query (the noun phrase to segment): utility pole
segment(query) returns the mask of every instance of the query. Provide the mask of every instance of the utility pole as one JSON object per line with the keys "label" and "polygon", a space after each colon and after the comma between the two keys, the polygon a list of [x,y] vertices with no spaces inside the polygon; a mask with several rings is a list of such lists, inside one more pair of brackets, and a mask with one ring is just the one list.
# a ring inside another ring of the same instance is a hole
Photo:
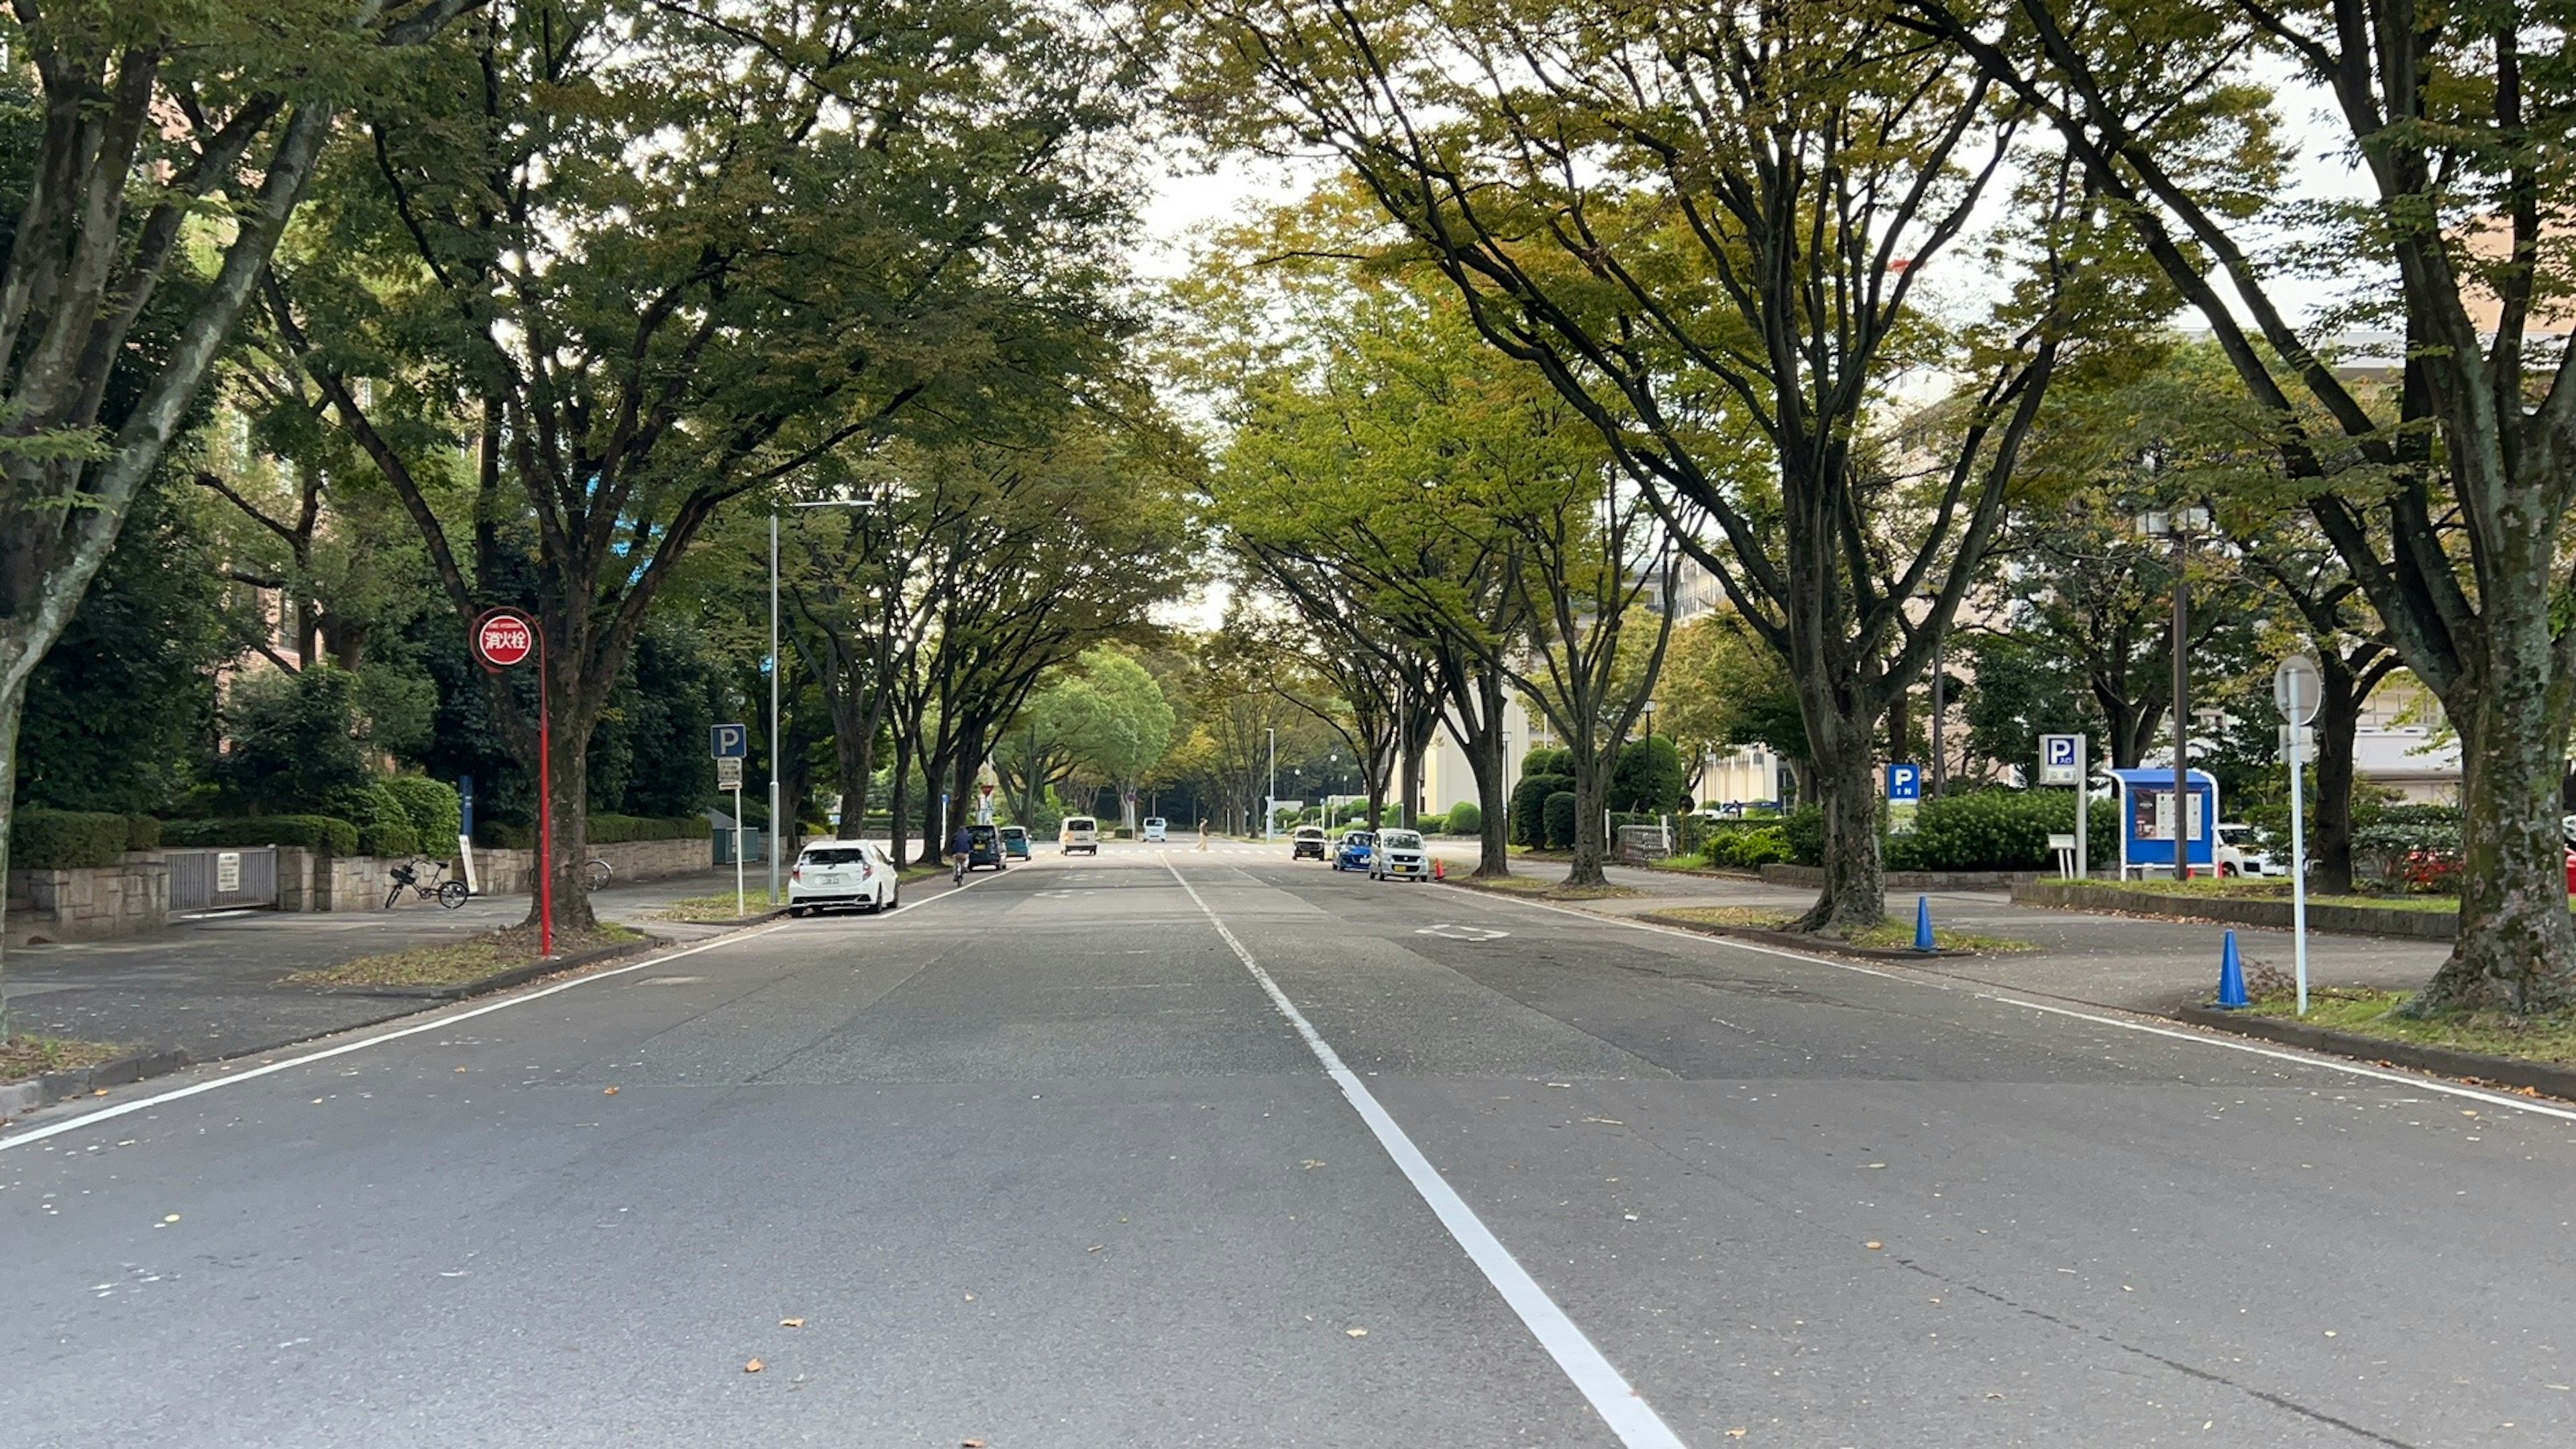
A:
{"label": "utility pole", "polygon": [[1264,838],[1265,842],[1275,839],[1276,765],[1276,750],[1275,727],[1265,727],[1268,744],[1268,783],[1264,806]]}
{"label": "utility pole", "polygon": [[782,748],[781,738],[779,514],[773,507],[770,523],[770,610],[769,669],[770,697],[769,730],[769,804],[771,841],[769,867],[769,902],[774,908],[780,901],[780,860],[784,840],[781,807],[780,759]]}

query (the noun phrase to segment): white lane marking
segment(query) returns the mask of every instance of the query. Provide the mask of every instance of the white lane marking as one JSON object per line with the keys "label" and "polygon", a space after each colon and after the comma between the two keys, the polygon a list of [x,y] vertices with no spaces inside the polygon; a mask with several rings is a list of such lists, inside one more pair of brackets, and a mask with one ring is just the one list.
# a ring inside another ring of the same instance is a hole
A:
{"label": "white lane marking", "polygon": [[1450,1186],[1383,1106],[1171,862],[1166,867],[1303,1040],[1400,1170],[1452,1236],[1623,1443],[1634,1449],[1682,1449],[1682,1441]]}
{"label": "white lane marking", "polygon": [[[111,1106],[34,1129],[0,1137],[0,1152],[23,1146],[132,1113],[279,1072],[348,1054],[534,1001],[587,984],[610,979],[786,929],[787,921],[780,920],[665,954],[650,955],[629,964],[579,976],[539,988],[506,995],[492,1002],[463,1011],[435,1015],[429,1019],[315,1051]],[[950,897],[982,883],[978,879],[902,909],[909,912]]]}
{"label": "white lane marking", "polygon": [[2576,1109],[2548,1105],[2537,1101],[2468,1087],[2437,1078],[2389,1071],[2321,1054],[2310,1054],[2265,1043],[2182,1030],[2173,1027],[2043,1003],[1997,991],[1981,983],[1968,983],[1950,978],[1891,972],[1846,961],[1495,894],[1495,898],[1512,904],[1713,946],[1749,952],[1947,991],[1964,991],[1980,999],[2121,1029],[2297,1064],[2322,1068],[2352,1076],[2426,1090],[2561,1120],[2576,1121]]}
{"label": "white lane marking", "polygon": [[1416,934],[1470,942],[1483,942],[1507,937],[1510,933],[1505,931],[1482,927],[1438,923],[1432,926],[1417,929]]}

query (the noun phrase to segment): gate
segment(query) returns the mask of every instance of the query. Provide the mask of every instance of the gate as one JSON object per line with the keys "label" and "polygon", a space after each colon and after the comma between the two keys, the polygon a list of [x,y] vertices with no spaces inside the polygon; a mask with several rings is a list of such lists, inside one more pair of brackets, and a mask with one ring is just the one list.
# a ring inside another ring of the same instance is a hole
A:
{"label": "gate", "polygon": [[170,879],[169,911],[173,914],[233,908],[274,907],[278,904],[277,853],[274,847],[170,850],[163,852]]}

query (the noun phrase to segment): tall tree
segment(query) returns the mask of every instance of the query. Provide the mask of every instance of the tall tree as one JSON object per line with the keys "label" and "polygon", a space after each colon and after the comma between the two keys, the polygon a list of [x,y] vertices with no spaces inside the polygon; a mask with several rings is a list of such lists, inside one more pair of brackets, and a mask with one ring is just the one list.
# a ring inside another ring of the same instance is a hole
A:
{"label": "tall tree", "polygon": [[0,870],[5,870],[20,724],[30,680],[108,557],[139,492],[165,459],[308,181],[338,116],[351,99],[399,92],[406,52],[436,37],[472,0],[254,0],[211,6],[184,0],[68,0],[55,5],[16,4],[0,15],[0,41],[13,65],[0,105],[11,169],[0,180],[0,214],[9,220],[0,280],[0,670]]}
{"label": "tall tree", "polygon": [[[2553,315],[2562,329],[2576,266],[2564,242],[2576,208],[2576,97],[2563,58],[2570,28],[2563,7],[2537,0],[2445,7],[2324,0],[2305,3],[2048,0],[1902,0],[1899,13],[2041,115],[2203,320],[2260,408],[2283,464],[2408,667],[2441,702],[2463,745],[2465,865],[2456,945],[2415,1006],[2540,1009],[2576,1000],[2576,928],[2566,907],[2558,797],[2576,688],[2576,615],[2563,607],[2566,520],[2576,492],[2576,355],[2534,334]],[[2312,254],[2341,276],[2369,278],[2357,305],[2303,324],[2288,303],[2282,257],[2265,250],[2281,166],[2212,165],[2206,146],[2172,145],[2173,127],[2271,95],[2273,69],[2286,61],[2331,97],[2366,191],[2358,200],[2300,206]],[[2330,333],[2360,320],[2403,333],[2402,376],[2394,408],[2373,407],[2368,386],[2335,368]],[[2437,522],[2455,514],[2462,525],[2450,543]]]}
{"label": "tall tree", "polygon": [[[587,919],[580,883],[587,742],[653,599],[720,507],[914,417],[1000,416],[1058,395],[1099,363],[1116,326],[1103,305],[1110,239],[1127,212],[1100,149],[1127,113],[1127,62],[1062,17],[985,0],[917,0],[864,7],[766,7],[736,15],[599,0],[513,0],[495,5],[431,78],[420,112],[370,111],[311,240],[268,284],[272,321],[421,530],[448,604],[464,619],[503,599],[490,563],[509,535],[526,534],[552,708],[556,898]],[[533,762],[540,735],[516,688],[493,678],[487,691],[515,754]],[[452,440],[472,439],[471,477],[449,478]]]}
{"label": "tall tree", "polygon": [[[2021,440],[2073,333],[2135,307],[2134,274],[2101,249],[2086,188],[2047,157],[2019,154],[2016,112],[1951,52],[1896,31],[1879,8],[1822,2],[1593,6],[1538,0],[1468,8],[1418,1],[1364,10],[1299,0],[1182,0],[1202,22],[1212,60],[1206,93],[1254,141],[1329,148],[1355,172],[1387,216],[1467,302],[1475,326],[1495,347],[1544,375],[1658,507],[1754,631],[1790,663],[1827,812],[1826,885],[1803,927],[1848,932],[1883,919],[1872,766],[1876,722],[1921,672],[2001,519]],[[1974,259],[2009,300],[1977,326],[1941,328],[1914,308],[1917,279],[1938,270],[2018,158],[2026,229]],[[1938,427],[1915,424],[1897,465],[1884,389],[1901,373],[1929,366],[1970,378]],[[1721,544],[1681,527],[1683,510],[1705,512]]]}

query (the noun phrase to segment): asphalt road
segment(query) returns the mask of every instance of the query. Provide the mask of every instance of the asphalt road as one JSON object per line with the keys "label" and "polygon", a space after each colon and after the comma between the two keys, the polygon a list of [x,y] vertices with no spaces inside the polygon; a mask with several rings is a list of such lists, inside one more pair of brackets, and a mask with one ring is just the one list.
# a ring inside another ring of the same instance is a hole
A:
{"label": "asphalt road", "polygon": [[2576,1443],[2576,1117],[2006,998],[1988,988],[1771,954],[1438,887],[1377,884],[1264,855],[1179,848],[1038,861],[886,917],[785,922],[674,956],[56,1110],[0,1134],[0,1443],[19,1445],[1057,1446],[2519,1444]]}

